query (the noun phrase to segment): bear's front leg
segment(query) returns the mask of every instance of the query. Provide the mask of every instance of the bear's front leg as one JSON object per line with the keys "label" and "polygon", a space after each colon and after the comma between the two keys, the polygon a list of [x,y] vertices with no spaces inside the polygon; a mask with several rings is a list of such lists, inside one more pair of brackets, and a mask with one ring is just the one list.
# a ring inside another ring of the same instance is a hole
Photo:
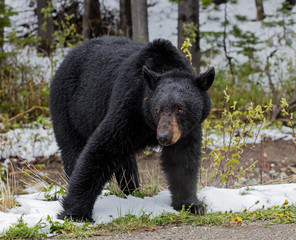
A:
{"label": "bear's front leg", "polygon": [[78,159],[73,172],[70,178],[69,183],[68,192],[62,203],[64,209],[58,216],[59,220],[64,218],[71,219],[75,221],[92,221],[92,213],[93,207],[98,195],[100,194],[106,182],[110,180],[113,173],[118,170],[121,166],[120,160],[129,157],[131,153],[127,153],[128,147],[122,144],[121,132],[118,128],[118,125],[112,125],[117,127],[116,129],[108,124],[113,121],[106,121],[100,125],[88,140],[86,145],[83,150]]}
{"label": "bear's front leg", "polygon": [[198,200],[197,195],[197,189],[198,175],[200,163],[201,151],[201,137],[198,131],[185,138],[181,138],[178,142],[171,146],[163,147],[162,156],[162,166],[167,175],[169,187],[169,189],[172,195],[172,205],[175,210],[182,210],[183,206],[194,214],[198,214],[203,215],[205,212],[205,206]]}

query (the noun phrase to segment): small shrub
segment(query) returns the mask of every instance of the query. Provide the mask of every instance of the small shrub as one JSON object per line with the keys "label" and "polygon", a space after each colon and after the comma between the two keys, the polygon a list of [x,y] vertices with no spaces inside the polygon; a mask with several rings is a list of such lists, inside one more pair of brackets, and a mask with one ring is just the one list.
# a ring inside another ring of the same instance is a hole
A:
{"label": "small shrub", "polygon": [[[210,119],[205,121],[203,126],[204,128],[203,155],[203,163],[201,169],[201,183],[206,185],[210,182],[216,184],[223,184],[229,187],[230,181],[234,185],[243,176],[248,172],[250,172],[256,167],[256,161],[246,168],[241,167],[240,161],[244,148],[247,144],[246,140],[250,137],[252,137],[256,140],[261,129],[266,125],[266,114],[271,110],[272,104],[271,102],[263,108],[259,105],[255,106],[251,102],[245,111],[236,110],[236,101],[229,108],[227,105],[230,100],[230,95],[228,95],[227,90],[224,91],[225,97],[225,106],[220,119],[216,119],[213,124]],[[215,134],[219,136],[220,143],[218,143],[210,136],[214,129]],[[204,166],[207,159],[210,165]]]}
{"label": "small shrub", "polygon": [[190,51],[190,49],[192,46],[191,42],[189,38],[186,38],[184,41],[184,42],[181,47],[181,51],[182,49],[183,53],[187,54],[184,56],[189,58],[189,61],[192,65],[192,55]]}
{"label": "small shrub", "polygon": [[43,192],[44,190],[45,194],[44,196],[47,201],[55,201],[59,199],[60,199],[66,195],[67,191],[63,186],[56,186],[52,183],[47,186],[48,187],[43,187]]}
{"label": "small shrub", "polygon": [[292,140],[294,144],[296,151],[296,132],[295,128],[296,126],[294,118],[294,113],[290,111],[289,110],[289,104],[287,102],[286,98],[282,98],[281,100],[281,104],[282,110],[283,115],[288,117],[288,120],[287,125],[292,128],[293,140]]}

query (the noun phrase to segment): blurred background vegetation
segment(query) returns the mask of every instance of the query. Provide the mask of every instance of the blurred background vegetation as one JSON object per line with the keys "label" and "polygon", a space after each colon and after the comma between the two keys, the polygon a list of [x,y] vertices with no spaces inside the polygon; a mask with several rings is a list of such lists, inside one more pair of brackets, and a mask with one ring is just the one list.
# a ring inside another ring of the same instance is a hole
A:
{"label": "blurred background vegetation", "polygon": [[[227,134],[238,142],[231,146],[217,148],[207,153],[212,140],[205,137],[204,146],[205,160],[210,159],[212,164],[207,176],[225,182],[244,175],[247,169],[251,170],[256,166],[252,163],[247,168],[238,168],[234,175],[234,168],[238,166],[242,150],[246,146],[245,137],[252,134],[250,128],[246,129],[247,123],[253,130],[256,124],[263,123],[269,125],[286,125],[295,129],[296,99],[296,48],[295,8],[296,0],[279,0],[275,11],[266,13],[265,6],[273,4],[274,0],[253,0],[249,1],[231,0],[166,0],[167,7],[173,5],[178,8],[177,30],[171,29],[177,36],[176,44],[179,50],[185,42],[190,43],[185,46],[192,56],[192,64],[198,74],[214,64],[216,70],[215,84],[210,90],[213,107],[210,119],[204,123],[205,133],[214,129],[220,134]],[[0,133],[5,133],[12,129],[26,126],[33,122],[48,124],[43,120],[49,117],[49,85],[57,67],[69,50],[85,40],[103,35],[124,36],[145,43],[149,42],[148,13],[149,7],[156,7],[163,1],[153,0],[108,0],[108,4],[115,2],[118,9],[106,4],[106,0],[37,0],[0,0]],[[253,17],[233,12],[234,6],[242,9],[249,5],[254,5]],[[271,32],[269,39],[262,35],[265,30]],[[256,26],[254,31],[242,26]],[[206,19],[201,20],[200,14],[208,15]],[[203,174],[208,166],[202,166]],[[0,144],[6,141],[0,137]],[[212,29],[211,21],[216,27]],[[23,10],[18,5],[24,6]]]}
{"label": "blurred background vegetation", "polygon": [[[224,68],[218,68],[215,85],[210,91],[212,97],[213,107],[212,118],[219,118],[224,108],[225,103],[223,90],[227,87],[231,100],[230,107],[235,101],[237,109],[246,109],[250,102],[264,106],[272,99],[273,109],[268,119],[286,124],[291,120],[282,114],[282,106],[279,100],[284,97],[288,103],[286,107],[291,114],[296,111],[295,36],[295,12],[292,12],[296,2],[292,0],[282,1],[281,7],[276,10],[272,15],[266,15],[264,11],[264,4],[270,1],[255,0],[248,3],[256,5],[256,19],[250,19],[242,15],[236,15],[236,21],[229,21],[227,10],[232,4],[240,4],[234,0],[183,0],[172,0],[167,4],[178,4],[178,45],[180,49],[185,39],[189,39],[193,47],[189,49],[192,55],[192,63],[197,72],[215,63],[214,58],[219,55],[224,64]],[[149,38],[148,31],[147,8],[157,5],[159,1],[138,0],[140,1],[119,0],[119,9],[109,9],[104,5],[104,1],[94,0],[41,0],[21,1],[35,14],[35,21],[29,25],[27,21],[12,23],[10,19],[20,13],[4,1],[0,0],[0,9],[0,121],[5,124],[8,128],[35,120],[41,116],[49,117],[48,105],[49,83],[59,62],[68,50],[84,40],[104,35],[122,35],[138,41],[147,42]],[[273,43],[274,39],[262,40],[259,31],[255,33],[240,28],[240,22],[260,22],[262,28],[278,29],[276,39],[281,46],[285,45],[289,51],[294,51],[294,58],[276,53],[278,44]],[[224,17],[220,23],[223,31],[200,30],[199,13],[220,8]],[[38,57],[42,56],[49,61],[52,75],[45,77],[41,72],[42,63],[36,64],[29,60],[23,61],[22,54],[30,55],[32,50],[36,48]],[[269,56],[263,59],[258,56],[261,50],[267,47],[271,49]],[[285,75],[277,74],[278,69],[285,67]],[[238,61],[237,57],[243,57],[246,61]],[[202,45],[206,41],[208,45]]]}

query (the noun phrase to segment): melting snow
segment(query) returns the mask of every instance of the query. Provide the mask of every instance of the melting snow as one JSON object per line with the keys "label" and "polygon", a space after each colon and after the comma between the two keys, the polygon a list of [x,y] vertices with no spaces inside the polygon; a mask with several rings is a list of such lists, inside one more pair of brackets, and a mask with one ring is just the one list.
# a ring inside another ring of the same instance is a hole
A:
{"label": "melting snow", "polygon": [[[245,187],[238,189],[227,189],[223,188],[207,187],[201,190],[198,194],[199,199],[204,201],[207,206],[207,212],[228,211],[238,212],[247,209],[249,211],[259,209],[264,205],[266,209],[275,205],[282,205],[287,199],[290,204],[296,204],[296,184],[283,184],[279,185],[272,185]],[[166,190],[153,197],[146,197],[143,199],[130,196],[125,199],[114,196],[99,196],[95,204],[93,212],[93,218],[99,223],[106,223],[126,214],[133,214],[139,217],[143,212],[152,213],[151,217],[157,216],[164,212],[172,212],[177,213],[170,205],[171,201],[170,192]],[[24,221],[31,227],[35,225],[41,218],[43,222],[47,222],[47,217],[50,216],[52,220],[57,221],[56,216],[62,209],[59,201],[46,201],[44,197],[44,193],[36,193],[32,194],[16,196],[16,200],[22,205],[10,210],[6,213],[0,211],[0,233],[5,231],[22,216]],[[43,230],[48,232],[49,228]],[[255,204],[258,200],[259,204]]]}

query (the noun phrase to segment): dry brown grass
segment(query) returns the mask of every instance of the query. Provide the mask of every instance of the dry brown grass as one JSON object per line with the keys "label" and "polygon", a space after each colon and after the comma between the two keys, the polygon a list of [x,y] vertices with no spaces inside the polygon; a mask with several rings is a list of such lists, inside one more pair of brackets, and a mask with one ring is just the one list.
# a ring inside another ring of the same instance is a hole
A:
{"label": "dry brown grass", "polygon": [[0,211],[5,212],[9,209],[13,208],[20,204],[15,200],[14,196],[16,189],[16,185],[15,178],[13,177],[10,178],[8,173],[7,171],[6,178],[6,182],[4,182],[1,178],[0,181]]}
{"label": "dry brown grass", "polygon": [[[165,189],[160,182],[160,179],[158,175],[154,173],[153,169],[152,172],[147,172],[146,171],[145,176],[140,176],[140,182],[143,182],[141,178],[144,177],[146,181],[145,185],[141,185],[136,189],[134,193],[136,192],[141,193],[140,196],[151,197],[156,195],[161,191]],[[126,197],[122,190],[121,189],[116,179],[115,175],[113,175],[107,190],[110,190],[110,194],[125,198]],[[126,182],[125,176],[123,173],[123,177],[122,181]],[[136,196],[139,196],[139,195],[136,194]]]}

